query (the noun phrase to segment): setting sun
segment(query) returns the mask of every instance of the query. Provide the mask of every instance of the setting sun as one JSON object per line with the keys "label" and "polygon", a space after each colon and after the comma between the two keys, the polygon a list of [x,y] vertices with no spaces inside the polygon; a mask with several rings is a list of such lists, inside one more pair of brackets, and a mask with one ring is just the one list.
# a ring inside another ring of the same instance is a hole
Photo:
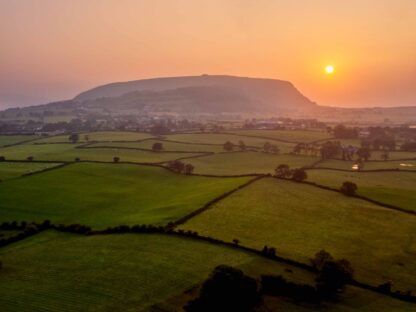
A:
{"label": "setting sun", "polygon": [[325,72],[328,74],[332,74],[334,71],[334,67],[331,65],[327,65],[325,68]]}

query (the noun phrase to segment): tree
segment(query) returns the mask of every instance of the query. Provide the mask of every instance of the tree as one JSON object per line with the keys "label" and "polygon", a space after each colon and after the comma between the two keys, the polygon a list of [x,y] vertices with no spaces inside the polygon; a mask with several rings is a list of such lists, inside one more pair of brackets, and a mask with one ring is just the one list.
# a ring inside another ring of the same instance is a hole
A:
{"label": "tree", "polygon": [[330,253],[329,253],[324,250],[320,250],[320,251],[316,253],[314,258],[312,259],[311,260],[312,266],[319,271],[321,271],[325,262],[329,261],[333,261],[334,259]]}
{"label": "tree", "polygon": [[75,162],[80,162],[80,158],[78,157],[76,157],[75,160]]}
{"label": "tree", "polygon": [[340,191],[344,194],[348,196],[354,196],[356,193],[357,188],[358,188],[356,184],[352,182],[346,181],[344,181],[340,189]]}
{"label": "tree", "polygon": [[357,129],[353,128],[348,128],[341,124],[342,125],[338,125],[333,129],[333,133],[335,138],[344,139],[351,139],[356,138],[358,137],[358,133]]}
{"label": "tree", "polygon": [[305,170],[301,169],[295,169],[292,176],[292,179],[298,182],[305,181],[303,180],[307,179],[307,174]]}
{"label": "tree", "polygon": [[193,173],[194,167],[192,164],[186,164],[184,168],[186,176],[187,175],[191,175]]}
{"label": "tree", "polygon": [[322,159],[336,158],[338,156],[342,153],[342,149],[341,145],[339,141],[328,141],[324,143],[321,148],[321,155]]}
{"label": "tree", "polygon": [[114,158],[113,156],[113,161],[114,163],[118,163],[120,160],[120,158],[116,156]]}
{"label": "tree", "polygon": [[27,161],[31,161],[30,162],[34,160],[34,157],[32,156],[28,156],[27,159]]}
{"label": "tree", "polygon": [[256,280],[246,275],[240,270],[224,265],[220,265],[214,269],[210,276],[203,284],[201,288],[199,297],[189,302],[185,305],[184,310],[188,312],[227,312],[231,311],[246,312],[252,311],[260,302],[260,296],[257,289],[257,284]]}
{"label": "tree", "polygon": [[234,144],[229,141],[228,140],[225,144],[224,142],[223,149],[228,152],[233,151],[234,148]]}
{"label": "tree", "polygon": [[240,140],[238,144],[238,146],[241,151],[245,151],[246,150],[246,146],[244,142],[241,140]]}
{"label": "tree", "polygon": [[178,173],[182,173],[182,170],[183,172],[185,168],[185,164],[179,160],[173,160],[175,161],[171,161],[167,164],[168,168]]}
{"label": "tree", "polygon": [[371,157],[371,153],[369,148],[368,148],[363,147],[358,149],[357,154],[360,158],[362,158],[366,161]]}
{"label": "tree", "polygon": [[69,137],[69,141],[71,141],[73,143],[77,143],[79,140],[79,134],[75,133],[71,134]]}
{"label": "tree", "polygon": [[290,177],[291,172],[290,169],[289,165],[285,164],[280,164],[275,170],[275,175],[280,178],[286,178]]}
{"label": "tree", "polygon": [[0,161],[5,161],[7,159],[3,156],[0,156]]}
{"label": "tree", "polygon": [[163,150],[163,144],[159,142],[155,143],[152,145],[152,150],[155,151],[159,151]]}
{"label": "tree", "polygon": [[316,279],[318,289],[323,296],[328,297],[335,297],[336,293],[343,289],[346,284],[352,280],[353,276],[353,270],[349,261],[344,259],[335,261],[333,260],[327,261],[324,263],[320,272]]}

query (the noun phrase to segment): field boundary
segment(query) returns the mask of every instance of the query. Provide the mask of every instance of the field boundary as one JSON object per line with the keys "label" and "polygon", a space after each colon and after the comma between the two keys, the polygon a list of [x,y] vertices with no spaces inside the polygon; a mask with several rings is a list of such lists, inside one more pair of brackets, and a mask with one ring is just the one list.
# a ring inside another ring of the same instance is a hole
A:
{"label": "field boundary", "polygon": [[169,228],[173,228],[183,224],[190,220],[192,218],[204,212],[209,209],[216,203],[224,199],[234,193],[269,175],[260,175],[237,187],[231,190],[226,192],[219,196],[211,200],[198,209],[197,209],[181,218],[173,222],[169,223],[167,227]]}
{"label": "field boundary", "polygon": [[[89,226],[74,224],[68,226],[52,224],[46,220],[40,224],[32,223],[32,228],[28,231],[23,231],[15,236],[10,237],[6,239],[0,240],[0,247],[3,247],[48,230],[55,230],[59,232],[70,233],[86,236],[101,235],[120,235],[129,233],[141,235],[145,234],[149,235],[153,234],[177,236],[183,238],[192,239],[232,248],[246,252],[281,263],[287,264],[314,273],[318,272],[312,265],[276,255],[265,254],[260,250],[245,246],[240,245],[234,242],[228,242],[214,238],[200,235],[196,232],[180,230],[175,231],[175,229],[164,227],[156,227],[151,225],[121,226],[100,231],[91,231]],[[416,296],[401,291],[391,292],[384,291],[379,287],[364,283],[354,279],[347,284],[354,286],[394,298],[406,302],[416,303]]]}
{"label": "field boundary", "polygon": [[[356,198],[369,202],[386,209],[395,210],[404,213],[412,215],[416,215],[416,211],[410,210],[393,205],[384,203],[361,195],[355,194],[347,197]],[[273,177],[280,180],[289,181],[296,183],[309,185],[320,188],[326,190],[336,192],[343,195],[344,196],[348,196],[341,192],[341,190],[316,183],[317,182],[305,181],[296,181],[292,179],[279,177]]]}

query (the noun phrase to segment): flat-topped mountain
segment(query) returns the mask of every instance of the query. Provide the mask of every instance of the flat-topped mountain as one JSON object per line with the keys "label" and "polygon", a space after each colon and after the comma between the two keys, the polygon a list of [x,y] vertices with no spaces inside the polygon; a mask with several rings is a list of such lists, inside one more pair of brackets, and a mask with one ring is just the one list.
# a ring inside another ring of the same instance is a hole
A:
{"label": "flat-topped mountain", "polygon": [[[247,112],[268,112],[291,111],[313,107],[316,105],[299,92],[290,82],[281,80],[215,75],[161,78],[138,80],[134,81],[113,83],[97,87],[82,93],[75,97],[74,101],[101,101],[105,98],[113,98],[112,103],[126,103],[127,98],[130,106],[145,106],[154,105],[156,110],[163,110],[205,112],[234,112],[238,111]],[[120,98],[116,102],[115,98]]]}

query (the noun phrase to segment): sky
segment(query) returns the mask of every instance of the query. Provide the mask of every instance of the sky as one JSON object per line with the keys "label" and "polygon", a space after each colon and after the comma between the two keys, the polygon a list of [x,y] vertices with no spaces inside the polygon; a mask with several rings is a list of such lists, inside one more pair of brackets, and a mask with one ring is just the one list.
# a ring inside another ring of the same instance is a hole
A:
{"label": "sky", "polygon": [[[367,106],[393,106],[416,105],[416,0],[353,0],[345,1],[323,0],[90,0],[0,0],[0,108],[32,105],[71,98],[89,88],[106,83],[156,77],[210,74],[223,74],[281,79],[291,81],[304,95],[321,105],[352,107]],[[329,64],[334,66],[334,74],[326,74],[324,68]]]}

